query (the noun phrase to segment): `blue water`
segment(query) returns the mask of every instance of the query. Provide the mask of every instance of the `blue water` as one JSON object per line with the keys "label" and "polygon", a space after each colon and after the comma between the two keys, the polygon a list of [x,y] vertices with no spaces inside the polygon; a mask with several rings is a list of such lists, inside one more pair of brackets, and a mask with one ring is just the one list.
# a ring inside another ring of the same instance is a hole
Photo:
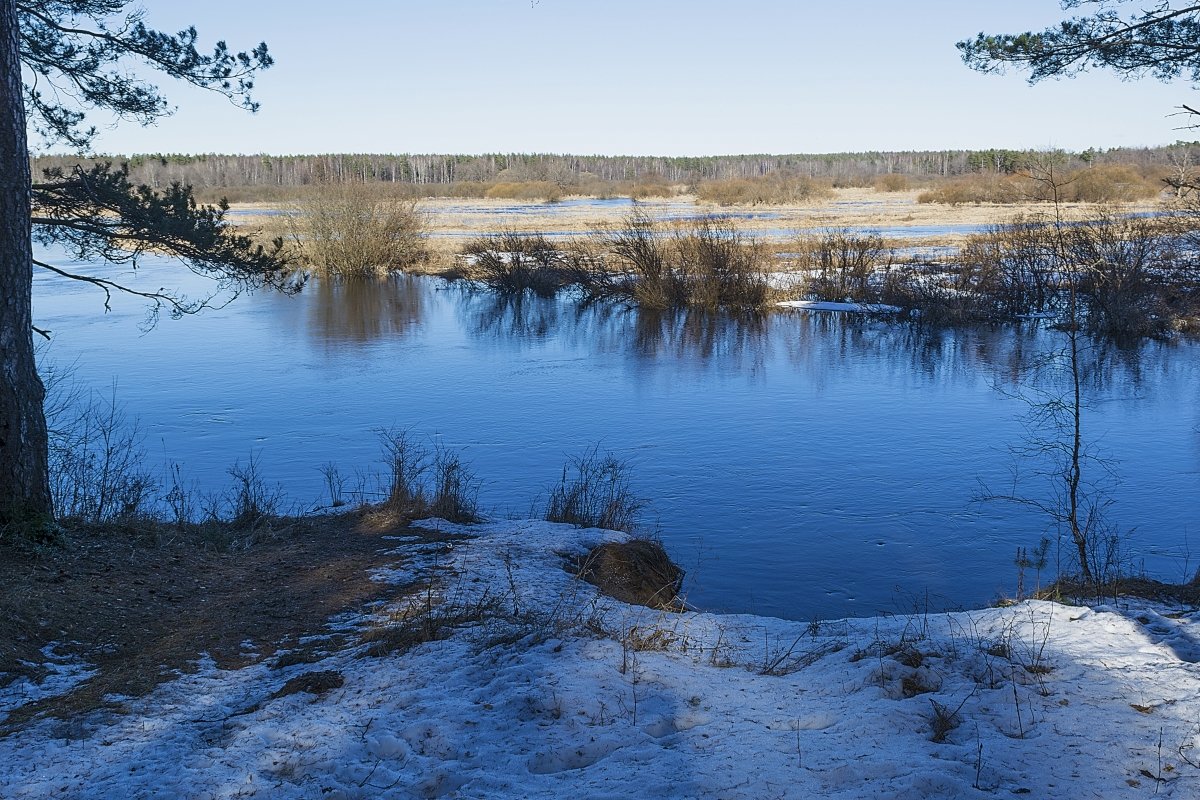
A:
{"label": "blue water", "polygon": [[[143,330],[144,304],[118,297],[107,315],[91,286],[40,274],[35,283],[35,322],[55,332],[47,357],[60,364],[75,363],[79,382],[116,395],[141,422],[153,462],[180,461],[186,478],[213,492],[229,484],[226,467],[255,453],[268,479],[282,483],[296,503],[321,501],[320,465],[335,461],[346,474],[379,470],[375,427],[397,425],[462,451],[483,482],[479,498],[491,513],[528,515],[567,459],[598,442],[631,461],[635,488],[652,503],[646,521],[688,571],[688,599],[702,607],[810,619],[909,610],[915,601],[938,609],[978,605],[1015,589],[1014,549],[1034,546],[1047,528],[1046,518],[1020,505],[972,502],[984,485],[1006,490],[1028,405],[1010,396],[1020,367],[1062,343],[1053,331],[1010,327],[935,333],[839,315],[787,311],[757,323],[702,315],[651,315],[620,307],[578,308],[567,300],[508,302],[430,278],[397,277],[379,284],[344,286],[315,282],[296,298],[267,294],[240,297],[224,307]],[[1131,564],[1160,578],[1179,580],[1200,566],[1200,372],[1197,345],[1179,342],[1104,353],[1089,386],[1085,433],[1114,460],[1113,521],[1136,531],[1127,539]],[[148,287],[180,285],[195,295],[208,285],[175,266],[150,259],[131,280]],[[1021,489],[1045,497],[1045,484],[1033,477]]]}

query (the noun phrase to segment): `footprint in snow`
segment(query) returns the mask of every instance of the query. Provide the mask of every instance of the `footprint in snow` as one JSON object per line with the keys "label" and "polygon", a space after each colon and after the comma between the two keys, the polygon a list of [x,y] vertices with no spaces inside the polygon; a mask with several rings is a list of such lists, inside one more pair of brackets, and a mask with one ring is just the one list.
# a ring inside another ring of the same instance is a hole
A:
{"label": "footprint in snow", "polygon": [[1189,663],[1200,663],[1200,639],[1197,633],[1190,633],[1185,626],[1186,620],[1176,620],[1164,617],[1151,610],[1143,610],[1135,619],[1140,623],[1151,640],[1156,644],[1166,647],[1180,660]]}

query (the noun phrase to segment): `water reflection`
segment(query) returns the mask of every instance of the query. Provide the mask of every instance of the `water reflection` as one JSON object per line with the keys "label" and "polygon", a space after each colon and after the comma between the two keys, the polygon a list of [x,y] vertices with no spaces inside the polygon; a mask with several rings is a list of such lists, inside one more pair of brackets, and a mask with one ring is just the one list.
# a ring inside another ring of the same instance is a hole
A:
{"label": "water reflection", "polygon": [[[1066,336],[1036,321],[946,329],[852,315],[801,311],[758,315],[736,315],[688,310],[646,311],[623,303],[582,303],[568,296],[550,299],[527,295],[503,295],[423,277],[395,276],[387,280],[350,282],[318,281],[309,289],[307,334],[328,344],[363,343],[405,334],[431,317],[457,316],[464,330],[474,339],[510,347],[540,347],[550,340],[595,353],[620,353],[639,363],[698,368],[718,365],[723,373],[754,376],[780,353],[816,387],[825,384],[833,375],[865,369],[919,379],[922,384],[987,381],[1002,391],[1016,393],[1040,380],[1048,391],[1059,369],[1049,368],[1065,354]],[[1088,341],[1083,349],[1085,385],[1099,395],[1136,393],[1143,384],[1164,378],[1173,363],[1178,368],[1180,342],[1149,342],[1133,348],[1106,341]]]}
{"label": "water reflection", "polygon": [[527,294],[501,294],[463,289],[461,293],[462,300],[461,307],[468,329],[474,337],[521,340],[526,339],[538,340],[560,330],[563,318],[570,322],[570,315],[564,314],[564,306],[560,302]]}
{"label": "water reflection", "polygon": [[365,344],[377,339],[405,334],[422,322],[428,283],[421,278],[405,275],[395,275],[377,280],[314,280],[307,288],[308,301],[309,335],[331,344]]}
{"label": "water reflection", "polygon": [[768,315],[735,315],[688,310],[670,311],[646,311],[621,303],[583,303],[564,298],[546,299],[528,295],[502,295],[465,291],[457,307],[466,327],[475,338],[530,345],[552,338],[576,347],[600,353],[623,353],[639,361],[702,366],[715,361],[733,374],[756,371],[763,366],[770,348]]}

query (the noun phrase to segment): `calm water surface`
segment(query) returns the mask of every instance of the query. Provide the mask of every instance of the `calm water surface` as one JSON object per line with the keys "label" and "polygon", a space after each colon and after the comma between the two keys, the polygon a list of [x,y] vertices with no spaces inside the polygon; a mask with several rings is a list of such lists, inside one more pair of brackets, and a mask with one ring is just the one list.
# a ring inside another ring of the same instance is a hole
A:
{"label": "calm water surface", "polygon": [[[569,301],[506,301],[432,279],[400,277],[367,287],[314,282],[298,298],[261,294],[143,332],[144,304],[119,297],[106,315],[95,289],[42,274],[34,286],[36,323],[56,333],[48,357],[60,364],[77,363],[78,379],[106,393],[115,382],[119,399],[140,418],[152,459],[180,461],[185,474],[208,490],[228,485],[227,466],[256,453],[264,472],[298,501],[318,501],[324,492],[318,466],[333,460],[347,473],[377,468],[379,426],[399,425],[463,451],[482,481],[481,504],[493,513],[527,515],[559,474],[564,460],[598,442],[633,462],[635,488],[652,502],[648,520],[689,573],[689,599],[701,607],[810,619],[910,610],[914,601],[941,609],[981,604],[1015,588],[1014,550],[1037,544],[1047,521],[1022,506],[973,502],[982,484],[1006,487],[1026,405],[1004,393],[1023,364],[1060,343],[1055,333],[1010,327],[937,333],[826,314],[780,313],[758,323],[698,315],[651,315],[616,307],[579,308]],[[1090,381],[1087,432],[1116,463],[1113,521],[1134,530],[1127,547],[1137,568],[1176,581],[1200,565],[1200,347],[1178,342],[1104,353]],[[132,279],[147,287],[182,285],[197,294],[207,288],[177,267],[149,261]],[[1037,496],[1045,486],[1034,478],[1024,490]]]}

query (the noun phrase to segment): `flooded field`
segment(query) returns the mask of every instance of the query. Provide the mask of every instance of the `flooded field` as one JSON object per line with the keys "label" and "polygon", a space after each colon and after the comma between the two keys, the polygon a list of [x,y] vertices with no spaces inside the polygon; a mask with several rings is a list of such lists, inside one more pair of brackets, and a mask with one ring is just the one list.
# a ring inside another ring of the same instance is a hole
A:
{"label": "flooded field", "polygon": [[[699,203],[691,196],[637,201],[636,206],[653,220],[686,222],[714,215],[725,217],[749,235],[770,242],[784,242],[800,234],[834,228],[876,232],[909,246],[956,246],[967,236],[1021,215],[1046,214],[1046,204],[967,204],[956,206],[917,203],[918,192],[879,192],[869,189],[837,189],[831,198],[801,205],[723,206]],[[628,198],[570,198],[551,203],[503,200],[437,198],[418,201],[418,208],[425,214],[435,246],[453,251],[463,240],[483,233],[510,230],[540,233],[550,238],[586,236],[597,227],[620,225],[636,204]],[[260,205],[244,205],[233,208],[230,219],[241,224],[273,227],[288,210]],[[1095,205],[1066,204],[1063,211],[1068,219],[1079,219],[1095,213]],[[1123,207],[1130,213],[1150,214],[1160,207],[1148,201]]]}
{"label": "flooded field", "polygon": [[[1054,533],[1044,516],[1018,505],[974,502],[984,487],[1005,487],[1018,466],[1031,493],[1048,492],[1032,462],[1015,462],[1010,449],[1023,443],[1026,403],[1013,397],[1022,366],[1061,346],[1060,335],[1031,324],[933,332],[842,315],[786,311],[755,320],[691,313],[652,314],[612,305],[579,306],[569,298],[512,300],[419,276],[352,284],[313,281],[297,298],[266,294],[240,297],[225,307],[142,331],[145,307],[122,297],[106,315],[93,288],[42,273],[35,285],[35,318],[56,334],[46,358],[75,366],[80,384],[116,397],[141,420],[151,461],[180,463],[184,476],[206,492],[228,486],[227,467],[254,455],[270,482],[279,482],[296,504],[317,505],[325,494],[319,467],[330,461],[369,484],[379,465],[378,426],[408,426],[425,440],[460,449],[480,478],[483,507],[496,516],[536,514],[565,460],[598,443],[631,461],[636,490],[651,502],[644,520],[688,571],[688,599],[703,607],[805,619],[908,610],[916,603],[942,608],[979,605],[1015,588],[1014,552]],[[1180,341],[1098,353],[1088,385],[1087,435],[1113,463],[1112,519],[1126,531],[1129,565],[1177,581],[1195,571],[1195,512],[1200,506],[1200,352],[1195,344]],[[177,267],[149,259],[131,280],[145,286],[179,286],[195,295],[210,288]]]}

